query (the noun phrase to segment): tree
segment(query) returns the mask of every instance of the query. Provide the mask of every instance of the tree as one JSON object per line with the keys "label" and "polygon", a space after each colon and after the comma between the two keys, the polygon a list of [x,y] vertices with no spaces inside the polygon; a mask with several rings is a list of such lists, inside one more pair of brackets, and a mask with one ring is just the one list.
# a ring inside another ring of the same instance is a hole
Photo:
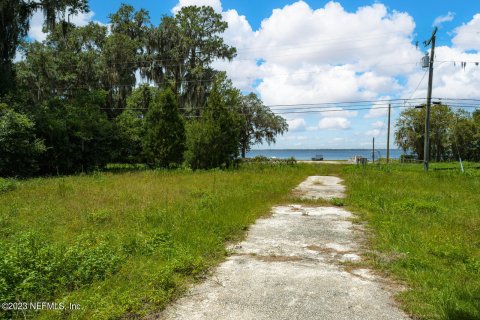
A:
{"label": "tree", "polygon": [[114,109],[121,109],[125,108],[127,98],[131,93],[136,83],[136,71],[140,68],[146,40],[149,30],[150,19],[149,14],[146,10],[142,9],[138,11],[134,10],[133,6],[122,4],[117,12],[109,16],[111,25],[111,34],[107,39],[104,52],[104,57],[107,68],[107,82],[109,90],[108,101],[111,117],[119,113]]}
{"label": "tree", "polygon": [[230,165],[235,158],[238,157],[238,152],[240,120],[234,107],[239,103],[240,93],[238,90],[234,89],[230,81],[226,78],[224,74],[220,74],[215,81],[212,89],[208,98],[206,106],[199,119],[190,121],[187,126],[187,150],[185,154],[185,161],[194,169],[203,169],[212,168]]}
{"label": "tree", "polygon": [[[431,108],[430,137],[430,154],[431,158],[437,161],[448,159],[455,155],[458,155],[459,147],[465,150],[467,143],[465,139],[470,139],[466,137],[471,135],[472,131],[465,126],[465,120],[466,114],[462,113],[453,113],[450,107],[443,105],[436,105]],[[425,107],[421,109],[408,109],[402,112],[396,124],[397,130],[395,134],[396,143],[405,151],[411,151],[418,155],[420,159],[424,158]],[[462,137],[459,135],[468,135]]]}
{"label": "tree", "polygon": [[37,138],[34,133],[35,129],[35,123],[26,116],[7,108],[5,104],[0,104],[0,176],[20,176],[24,177],[33,175],[39,170],[38,161],[38,157],[45,152],[45,146],[42,140]]}
{"label": "tree", "polygon": [[242,157],[245,158],[246,152],[248,152],[252,144],[267,142],[268,144],[275,143],[275,138],[278,134],[282,134],[288,130],[288,125],[285,119],[276,115],[267,107],[263,103],[256,94],[252,93],[248,95],[242,96],[238,108],[241,126],[240,131],[240,146]]}
{"label": "tree", "polygon": [[455,112],[455,121],[451,124],[452,128],[452,154],[456,159],[460,158],[475,161],[480,160],[480,123],[475,123],[475,113],[472,115],[464,110],[460,109]]}
{"label": "tree", "polygon": [[231,60],[236,54],[236,49],[225,44],[223,39],[220,35],[228,28],[228,23],[222,20],[222,16],[214,11],[210,6],[188,6],[182,8],[174,17],[164,16],[159,27],[152,29],[147,44],[147,56],[149,61],[141,71],[143,75],[156,82],[160,86],[164,86],[168,81],[173,81],[176,93],[180,96],[182,107],[191,109],[197,117],[200,113],[200,108],[205,104],[208,90],[217,72],[211,68],[211,63],[218,59],[224,59]]}
{"label": "tree", "polygon": [[100,108],[105,104],[106,92],[101,90],[81,95],[69,101],[58,99],[52,99],[44,103],[35,109],[35,117],[37,125],[36,135],[43,138],[47,149],[39,161],[41,173],[46,174],[66,174],[89,171],[104,167],[111,159],[116,157],[116,141],[118,136],[114,126]]}
{"label": "tree", "polygon": [[58,22],[60,12],[60,20],[63,24],[65,17],[88,11],[87,0],[41,0],[37,1],[23,0],[0,0],[0,6],[0,96],[4,95],[13,88],[14,78],[14,70],[12,62],[15,56],[17,48],[22,38],[26,36],[29,30],[29,25],[30,19],[35,12],[40,10],[44,13],[45,21],[45,29],[49,31],[53,29]]}
{"label": "tree", "polygon": [[[91,23],[83,27],[76,27],[71,24],[56,27],[47,37],[43,43],[25,43],[22,47],[26,58],[16,64],[18,89],[27,96],[35,103],[39,103],[54,96],[70,99],[85,92],[91,92],[103,86],[105,75],[105,64],[102,60],[102,52],[104,48],[107,35],[107,28],[98,24]],[[65,35],[64,30],[68,31]]]}
{"label": "tree", "polygon": [[119,158],[115,161],[133,163],[139,163],[143,161],[142,148],[142,144],[145,136],[146,128],[146,121],[145,117],[151,105],[159,93],[159,89],[147,85],[143,85],[138,88],[133,90],[132,94],[127,99],[127,108],[114,120],[118,127],[120,144],[119,145]]}
{"label": "tree", "polygon": [[146,117],[146,121],[147,127],[145,137],[143,143],[143,149],[146,160],[148,164],[163,167],[168,167],[182,162],[185,145],[185,127],[182,119],[179,113],[178,107],[177,98],[170,88],[166,88],[161,94],[157,95],[151,105]]}

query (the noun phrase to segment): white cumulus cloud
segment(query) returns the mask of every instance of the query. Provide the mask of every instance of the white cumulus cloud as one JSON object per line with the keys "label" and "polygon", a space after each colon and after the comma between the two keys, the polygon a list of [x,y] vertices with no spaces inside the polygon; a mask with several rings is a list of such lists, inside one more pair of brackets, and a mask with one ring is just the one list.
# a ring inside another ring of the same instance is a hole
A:
{"label": "white cumulus cloud", "polygon": [[266,104],[287,104],[333,102],[376,99],[379,95],[386,95],[401,88],[395,76],[412,73],[422,53],[410,42],[415,25],[411,16],[401,12],[389,12],[383,4],[375,4],[358,8],[355,12],[346,11],[340,3],[331,1],[322,8],[314,10],[305,1],[298,1],[292,4],[273,10],[272,15],[262,21],[261,26],[258,30],[253,30],[245,16],[240,15],[234,9],[223,13],[224,18],[230,25],[224,36],[227,43],[238,48],[238,56],[233,63],[219,62],[216,66],[223,66],[235,84],[244,90],[256,89]]}
{"label": "white cumulus cloud", "polygon": [[452,41],[455,47],[464,50],[470,50],[470,49],[480,51],[480,13],[478,13],[473,16],[472,20],[467,23],[462,25],[454,30],[455,36]]}
{"label": "white cumulus cloud", "polygon": [[373,137],[377,137],[380,135],[381,131],[378,129],[372,129],[374,130],[370,130],[365,133],[366,136]]}
{"label": "white cumulus cloud", "polygon": [[320,128],[318,129],[346,129],[350,128],[351,123],[348,119],[340,117],[328,117],[326,118],[322,118],[319,123],[318,127]]}
{"label": "white cumulus cloud", "polygon": [[[42,10],[37,10],[33,15],[30,21],[30,27],[28,35],[33,40],[41,42],[45,40],[47,36],[47,33],[44,33],[43,30],[44,16]],[[92,11],[84,13],[79,13],[70,17],[69,19],[71,23],[75,24],[77,26],[84,26],[91,22],[93,17],[96,14]]]}
{"label": "white cumulus cloud", "polygon": [[304,118],[296,118],[287,121],[289,127],[289,131],[291,132],[300,131],[305,131],[306,129],[306,123]]}
{"label": "white cumulus cloud", "polygon": [[377,121],[373,123],[372,122],[372,126],[375,128],[383,128],[385,124],[383,121]]}
{"label": "white cumulus cloud", "polygon": [[181,10],[182,7],[191,6],[211,6],[217,12],[222,12],[222,8],[221,1],[219,0],[179,0],[179,1],[176,6],[172,9],[172,13],[176,14],[177,12]]}
{"label": "white cumulus cloud", "polygon": [[456,14],[452,12],[448,12],[446,15],[442,16],[440,16],[436,17],[433,23],[433,27],[434,26],[440,27],[443,23],[452,21],[454,19],[455,15]]}

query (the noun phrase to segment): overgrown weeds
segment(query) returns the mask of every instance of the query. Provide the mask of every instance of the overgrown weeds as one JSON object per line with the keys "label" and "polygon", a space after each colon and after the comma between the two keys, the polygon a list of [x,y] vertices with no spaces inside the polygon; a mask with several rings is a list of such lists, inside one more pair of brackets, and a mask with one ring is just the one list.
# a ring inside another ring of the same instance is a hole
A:
{"label": "overgrown weeds", "polygon": [[453,168],[449,170],[431,170],[427,175],[423,171],[423,164],[395,165],[370,165],[366,167],[345,167],[342,175],[348,187],[348,197],[346,201],[349,208],[360,214],[362,219],[367,221],[372,231],[371,247],[378,253],[371,258],[374,265],[404,282],[410,288],[398,296],[406,311],[421,319],[480,319],[480,237],[480,199],[477,195],[480,184],[480,172],[475,168],[475,164],[467,164],[465,175],[451,164],[432,164],[432,168]]}
{"label": "overgrown weeds", "polygon": [[[310,175],[329,172],[327,168],[285,162],[277,164],[248,164],[237,170],[192,171],[188,170],[142,170],[65,177],[25,180],[15,189],[0,195],[0,301],[50,301],[81,304],[81,310],[29,311],[25,314],[28,318],[50,319],[55,318],[108,319],[126,316],[139,317],[159,310],[183,291],[187,283],[200,279],[209,268],[224,259],[226,255],[225,243],[242,239],[247,228],[259,217],[269,212],[271,206],[286,201],[290,190]],[[23,313],[3,313],[3,317],[24,317]]]}

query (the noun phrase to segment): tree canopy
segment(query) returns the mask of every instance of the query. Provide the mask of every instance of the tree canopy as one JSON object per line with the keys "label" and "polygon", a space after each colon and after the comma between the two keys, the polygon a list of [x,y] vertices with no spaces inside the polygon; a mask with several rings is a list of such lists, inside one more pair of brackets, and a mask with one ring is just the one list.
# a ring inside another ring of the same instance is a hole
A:
{"label": "tree canopy", "polygon": [[244,159],[247,151],[248,152],[253,144],[262,143],[266,142],[267,144],[275,143],[277,134],[282,134],[288,130],[288,125],[285,119],[277,115],[267,108],[254,92],[241,97],[238,105],[238,109],[240,117],[240,145],[242,156]]}
{"label": "tree canopy", "polygon": [[[0,155],[0,172],[5,175],[66,174],[102,168],[109,162],[142,163],[162,167],[185,164],[195,168],[208,168],[231,165],[240,152],[244,155],[254,143],[275,143],[275,137],[288,129],[285,120],[269,110],[255,94],[243,95],[221,70],[214,70],[212,63],[217,60],[232,60],[236,54],[236,49],[226,44],[221,36],[229,25],[210,7],[187,6],[172,16],[164,16],[158,26],[151,25],[148,11],[123,4],[109,16],[109,27],[93,22],[80,27],[68,22],[68,15],[88,10],[86,0],[25,2],[27,1],[0,2],[1,9],[15,3],[15,10],[7,14],[23,12],[23,17],[15,20],[20,31],[1,48],[10,52],[2,63],[10,63],[17,76],[10,79],[14,84],[13,89],[0,91],[0,102],[7,102],[12,113],[1,121],[10,124],[4,139],[13,139],[17,129],[19,136],[29,135],[24,150],[29,150],[32,162],[25,162],[25,168],[7,169],[6,154]],[[35,10],[42,10],[46,16],[45,23],[46,39],[40,43],[25,38],[28,31],[28,21]],[[17,46],[22,50],[23,58],[15,63],[11,62]]]}
{"label": "tree canopy", "polygon": [[[459,158],[478,161],[480,158],[480,122],[478,118],[479,111],[478,110],[471,114],[461,109],[455,112],[448,106],[444,105],[436,105],[431,108],[430,139],[430,156],[432,160],[439,161],[454,158]],[[396,124],[395,141],[405,152],[409,151],[417,155],[420,159],[424,159],[425,116],[426,113],[425,108],[417,109],[408,109],[402,112]]]}
{"label": "tree canopy", "polygon": [[48,31],[53,30],[57,24],[63,25],[68,17],[79,13],[88,11],[88,5],[87,0],[41,0],[37,1],[27,0],[1,0],[0,3],[0,33],[0,96],[12,89],[14,76],[13,60],[20,42],[28,33],[30,26],[30,19],[35,12],[40,11],[44,13],[44,29]]}

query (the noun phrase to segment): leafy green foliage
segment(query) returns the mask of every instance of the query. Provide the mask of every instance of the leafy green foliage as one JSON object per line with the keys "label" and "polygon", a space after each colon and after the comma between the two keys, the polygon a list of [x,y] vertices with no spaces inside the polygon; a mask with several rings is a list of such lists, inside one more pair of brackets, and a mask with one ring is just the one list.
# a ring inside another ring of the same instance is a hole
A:
{"label": "leafy green foliage", "polygon": [[67,247],[57,246],[47,242],[39,235],[33,232],[16,234],[15,241],[9,244],[0,242],[0,284],[0,302],[25,301],[33,301],[37,299],[50,299],[60,292],[66,290],[73,290],[81,288],[95,281],[103,279],[116,272],[123,257],[117,253],[106,243],[90,243],[86,240]]}
{"label": "leafy green foliage", "polygon": [[146,117],[147,129],[143,143],[143,151],[148,164],[163,167],[167,167],[173,165],[180,164],[183,158],[183,154],[185,146],[185,127],[178,109],[177,98],[169,87],[156,97],[152,103]]}
{"label": "leafy green foliage", "polygon": [[185,161],[194,169],[202,169],[226,166],[230,165],[238,155],[239,127],[239,118],[234,108],[239,102],[240,92],[232,87],[231,82],[227,80],[224,76],[220,75],[214,84],[209,96],[205,109],[202,113],[200,119],[191,121],[187,125],[187,150],[185,154]]}
{"label": "leafy green foliage", "polygon": [[16,181],[12,179],[8,179],[0,178],[0,194],[6,192],[13,190],[17,187],[17,185]]}
{"label": "leafy green foliage", "polygon": [[105,80],[106,67],[103,57],[103,53],[107,36],[107,28],[98,24],[91,23],[83,27],[76,27],[72,24],[64,24],[55,28],[43,43],[36,42],[23,44],[22,49],[26,58],[16,64],[18,89],[26,95],[31,102],[40,103],[53,97],[73,98],[91,90],[97,89]]}
{"label": "leafy green foliage", "polygon": [[45,146],[42,140],[36,138],[35,134],[35,123],[25,115],[16,112],[10,109],[0,112],[0,176],[29,176],[35,174],[39,168],[37,160],[40,155],[45,152]]}
{"label": "leafy green foliage", "polygon": [[45,139],[47,150],[40,159],[40,166],[43,173],[58,173],[62,174],[86,171],[102,167],[115,156],[112,152],[112,144],[117,136],[115,128],[100,109],[105,100],[105,93],[100,91],[79,97],[74,101],[67,103],[60,100],[55,100],[44,105],[36,111],[37,129],[37,134]]}
{"label": "leafy green foliage", "polygon": [[49,0],[34,1],[14,0],[9,1],[0,1],[0,10],[2,17],[0,25],[0,97],[11,90],[15,73],[12,65],[12,61],[16,53],[17,47],[21,39],[27,35],[30,27],[30,19],[37,10],[43,11],[45,19],[45,27],[49,30],[53,30],[60,17],[61,22],[65,22],[66,15],[73,15],[82,12],[88,11],[87,0],[57,0],[53,1]]}
{"label": "leafy green foliage", "polygon": [[133,91],[127,100],[127,107],[119,116],[115,118],[115,122],[118,128],[119,142],[119,147],[118,158],[112,160],[117,162],[130,163],[140,163],[144,161],[142,153],[142,145],[147,127],[145,117],[155,96],[159,93],[158,89],[151,87],[147,85],[143,85]]}
{"label": "leafy green foliage", "polygon": [[126,102],[128,97],[131,93],[136,81],[135,71],[140,67],[147,35],[149,31],[150,18],[148,12],[143,9],[136,11],[131,5],[122,4],[118,11],[109,16],[111,25],[111,34],[107,39],[103,53],[106,65],[107,72],[106,77],[109,88],[108,103],[114,116],[119,114],[113,109],[117,108],[122,109],[126,107]]}
{"label": "leafy green foliage", "polygon": [[211,63],[217,59],[232,60],[236,53],[236,49],[225,44],[221,34],[227,29],[228,25],[222,18],[221,14],[216,13],[210,6],[185,6],[174,17],[164,16],[159,27],[152,29],[147,42],[148,57],[151,61],[147,63],[147,67],[141,69],[141,73],[160,86],[165,86],[172,82],[183,106],[190,112],[197,116],[199,115],[208,95],[209,87],[214,80],[217,72],[211,67]]}
{"label": "leafy green foliage", "polygon": [[[437,161],[446,160],[452,158],[477,161],[480,160],[480,121],[476,121],[474,116],[466,112],[461,110],[453,112],[450,107],[444,105],[432,106],[431,112],[430,151],[430,158]],[[395,136],[396,143],[405,151],[411,151],[418,155],[420,159],[424,158],[425,116],[426,112],[424,107],[421,109],[408,109],[402,112],[396,124],[397,129]]]}
{"label": "leafy green foliage", "polygon": [[[67,7],[70,14],[88,9],[84,0],[49,1],[39,1],[24,9],[24,2],[12,3],[14,14],[24,14],[16,25],[25,29],[17,35],[24,36],[29,26],[20,21],[28,21],[33,9],[42,9],[46,15],[47,39],[41,42],[25,42],[20,45],[25,58],[15,64],[17,90],[12,101],[16,111],[27,115],[38,124],[31,132],[31,140],[37,137],[45,142],[47,148],[43,154],[30,157],[30,162],[39,164],[39,169],[28,174],[65,174],[90,171],[102,167],[109,161],[120,163],[144,163],[164,167],[180,163],[186,155],[188,164],[194,168],[210,168],[230,165],[237,156],[239,147],[244,155],[253,143],[274,142],[277,134],[282,134],[288,129],[285,120],[275,115],[253,94],[244,97],[233,87],[224,74],[213,69],[210,64],[217,59],[231,60],[236,55],[236,49],[225,44],[222,35],[229,25],[210,7],[187,6],[173,16],[164,16],[157,28],[150,24],[149,13],[143,9],[135,10],[133,6],[122,4],[117,11],[109,16],[111,28],[109,33],[105,26],[93,22],[80,28],[66,21],[56,24],[53,20],[56,11],[62,19]],[[138,72],[145,79],[156,82],[158,89],[145,85],[135,89]],[[189,139],[187,151],[184,123],[179,113],[187,119],[195,119],[188,124]],[[166,88],[173,88],[173,96],[162,97],[158,93],[170,90]],[[11,175],[28,175],[8,169]]]}
{"label": "leafy green foliage", "polygon": [[268,144],[275,143],[275,139],[278,134],[282,134],[288,130],[288,125],[285,119],[280,116],[276,115],[267,107],[263,103],[256,94],[250,93],[249,95],[243,96],[242,95],[240,103],[238,106],[238,112],[240,116],[240,121],[241,125],[240,132],[240,146],[243,159],[247,151],[248,152],[253,144],[267,142]]}

